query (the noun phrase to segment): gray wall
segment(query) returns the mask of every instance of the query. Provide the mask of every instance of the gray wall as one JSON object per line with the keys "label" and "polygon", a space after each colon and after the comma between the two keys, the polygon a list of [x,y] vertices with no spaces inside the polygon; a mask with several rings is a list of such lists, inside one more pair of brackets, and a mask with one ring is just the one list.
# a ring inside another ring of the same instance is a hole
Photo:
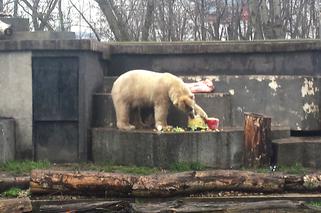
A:
{"label": "gray wall", "polygon": [[13,117],[16,121],[16,146],[17,150],[16,157],[20,159],[32,159],[32,79],[31,56],[31,52],[25,52],[12,52],[0,53],[0,117]]}
{"label": "gray wall", "polygon": [[220,76],[203,76],[185,77],[184,81],[197,81],[205,78],[212,79],[214,83],[216,92],[229,92],[231,96],[231,114],[233,126],[243,126],[243,112],[253,112],[266,115],[272,118],[272,125],[275,126],[289,127],[293,130],[321,130],[320,100],[321,76],[301,76],[295,75],[291,76],[285,75],[245,75],[237,76],[222,75]]}

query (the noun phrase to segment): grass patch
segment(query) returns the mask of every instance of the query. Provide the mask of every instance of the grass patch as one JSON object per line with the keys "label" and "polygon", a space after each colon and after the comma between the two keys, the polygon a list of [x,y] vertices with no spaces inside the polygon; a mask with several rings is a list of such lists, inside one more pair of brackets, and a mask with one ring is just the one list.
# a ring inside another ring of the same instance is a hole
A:
{"label": "grass patch", "polygon": [[[289,174],[295,174],[302,175],[307,173],[308,172],[308,168],[302,166],[302,164],[299,164],[297,163],[290,166],[281,165],[276,168],[275,172],[281,172]],[[256,169],[250,168],[242,167],[241,170],[247,170],[254,171],[260,173],[268,173],[272,172],[270,168],[271,167],[267,167],[257,168]]]}
{"label": "grass patch", "polygon": [[307,205],[320,208],[321,206],[321,201],[310,201],[305,203],[307,204]]}
{"label": "grass patch", "polygon": [[29,173],[34,169],[45,169],[49,168],[50,164],[50,162],[48,161],[31,161],[27,160],[25,161],[9,161],[5,163],[0,164],[0,171],[8,172],[14,174],[18,175],[21,174]]}
{"label": "grass patch", "polygon": [[159,172],[161,171],[161,169],[153,167],[143,167],[131,166],[127,166],[113,165],[108,163],[104,164],[96,164],[88,163],[85,163],[77,165],[74,168],[74,170],[80,171],[85,170],[97,171],[104,172],[108,172],[127,173],[141,175],[147,175]]}
{"label": "grass patch", "polygon": [[2,193],[1,194],[2,197],[11,197],[9,198],[18,197],[22,192],[23,191],[19,188],[14,187],[12,188],[8,189],[10,190],[5,191]]}
{"label": "grass patch", "polygon": [[181,162],[179,163],[175,163],[171,165],[169,169],[172,171],[180,172],[185,171],[189,171],[193,170],[195,171],[204,170],[205,168],[205,166],[198,162],[187,163],[185,162]]}
{"label": "grass patch", "polygon": [[[162,168],[150,167],[128,166],[115,165],[108,163],[102,163],[98,164],[90,163],[80,163],[82,164],[77,164],[73,166],[72,170],[81,171],[87,170],[88,171],[110,172],[125,173],[141,175],[148,175],[158,173],[164,170]],[[205,169],[205,166],[200,163],[196,162],[192,163],[176,163],[171,165],[169,169],[166,170],[170,171],[177,172],[196,170],[201,170]]]}
{"label": "grass patch", "polygon": [[296,164],[289,166],[283,166],[285,165],[278,166],[280,167],[276,170],[278,171],[290,174],[306,174],[308,171],[309,170],[301,165],[303,164],[300,164],[296,163]]}

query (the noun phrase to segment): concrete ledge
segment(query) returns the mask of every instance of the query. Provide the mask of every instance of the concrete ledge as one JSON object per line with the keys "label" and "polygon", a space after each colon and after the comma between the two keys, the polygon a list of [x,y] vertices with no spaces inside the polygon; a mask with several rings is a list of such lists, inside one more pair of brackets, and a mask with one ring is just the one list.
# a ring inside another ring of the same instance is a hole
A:
{"label": "concrete ledge", "polygon": [[163,133],[159,134],[153,131],[130,131],[132,132],[121,131],[114,129],[96,128],[92,130],[92,146],[94,162],[108,162],[116,164],[127,165],[162,167],[166,168],[175,163],[180,162],[198,162],[209,167],[229,169],[230,168],[240,168],[243,164],[243,154],[244,148],[243,131],[240,129],[232,129],[219,132],[193,132],[171,133]]}
{"label": "concrete ledge", "polygon": [[291,165],[300,164],[306,167],[316,168],[321,169],[321,161],[320,157],[321,149],[321,137],[289,137],[287,138],[279,139],[272,142],[276,155],[277,165],[285,165],[289,166]]}
{"label": "concrete ledge", "polygon": [[60,32],[44,31],[26,32],[21,32],[17,31],[19,32],[14,32],[12,36],[8,39],[15,40],[59,40],[66,40],[75,39],[76,37],[74,32]]}
{"label": "concrete ledge", "polygon": [[[75,39],[71,40],[54,40],[57,38],[56,34],[51,34],[55,36],[47,36],[48,39],[55,39],[53,40],[36,40],[36,38],[31,38],[27,37],[28,40],[22,40],[18,41],[8,40],[0,41],[0,51],[39,50],[54,50],[58,49],[81,50],[87,50],[104,52],[108,51],[110,53],[115,55],[120,54],[140,54],[147,55],[154,54],[152,55],[173,54],[199,54],[222,53],[257,53],[288,52],[311,51],[321,50],[321,41],[317,40],[275,40],[253,41],[216,42],[139,42],[135,42],[127,43],[129,42],[115,43],[99,42],[95,40],[86,40],[88,39],[79,40]],[[68,34],[68,39],[71,38]],[[35,35],[39,35],[36,32]]]}
{"label": "concrete ledge", "polygon": [[6,118],[0,117],[0,163],[2,163],[10,160],[14,160],[15,158],[15,123],[14,119],[10,118]]}
{"label": "concrete ledge", "polygon": [[179,54],[197,54],[204,53],[202,54],[215,53],[256,53],[279,52],[307,51],[316,50],[321,50],[321,42],[318,40],[262,40],[260,41],[240,41],[218,42],[163,42],[159,43],[151,42],[132,42],[110,43],[111,49],[112,54]]}

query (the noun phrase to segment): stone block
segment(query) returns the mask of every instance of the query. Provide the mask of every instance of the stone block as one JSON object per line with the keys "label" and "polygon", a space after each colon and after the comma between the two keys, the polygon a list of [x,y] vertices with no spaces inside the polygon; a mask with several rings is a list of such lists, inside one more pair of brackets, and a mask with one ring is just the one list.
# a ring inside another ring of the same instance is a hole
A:
{"label": "stone block", "polygon": [[244,146],[243,133],[242,129],[232,129],[219,132],[192,132],[170,133],[160,133],[153,131],[120,131],[116,129],[100,128],[96,128],[92,130],[93,139],[92,137],[93,152],[92,155],[95,162],[108,162],[123,165],[149,166],[154,167],[162,167],[166,168],[175,163],[182,162],[192,163],[197,162],[212,168],[237,168],[242,167]]}
{"label": "stone block", "polygon": [[10,118],[6,118],[0,117],[0,163],[3,163],[10,160],[14,160],[15,158],[15,123],[14,119]]}
{"label": "stone block", "polygon": [[303,165],[305,167],[316,168],[320,169],[321,167],[320,152],[321,154],[321,137],[289,137],[272,141],[274,149],[274,151],[276,154],[276,160],[278,165],[284,165],[289,166],[297,164]]}

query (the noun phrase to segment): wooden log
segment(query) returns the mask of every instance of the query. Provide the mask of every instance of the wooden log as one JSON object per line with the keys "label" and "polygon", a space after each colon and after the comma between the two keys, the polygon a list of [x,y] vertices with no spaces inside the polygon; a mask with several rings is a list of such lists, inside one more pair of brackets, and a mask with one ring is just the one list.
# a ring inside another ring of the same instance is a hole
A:
{"label": "wooden log", "polygon": [[265,166],[269,166],[270,164],[272,151],[271,144],[271,118],[262,115],[251,113],[244,113],[244,126],[245,148],[245,155],[244,162],[246,166],[255,168]]}
{"label": "wooden log", "polygon": [[22,189],[28,189],[29,187],[30,181],[30,177],[28,176],[25,176],[21,177],[10,177],[0,178],[0,193],[13,187],[16,187]]}
{"label": "wooden log", "polygon": [[307,206],[303,202],[284,200],[263,201],[253,202],[239,202],[235,203],[225,202],[220,203],[218,202],[186,202],[182,200],[172,201],[155,203],[133,204],[134,212],[149,213],[174,212],[228,212],[230,213],[235,212],[239,213],[258,212],[315,212]]}
{"label": "wooden log", "polygon": [[182,194],[191,194],[199,192],[213,191],[216,190],[227,191],[232,190],[252,192],[279,192],[283,191],[284,183],[284,179],[279,176],[267,174],[242,171],[228,170],[214,170],[212,171],[205,171],[185,172],[173,174],[169,174],[148,176],[141,176],[133,186],[133,190],[132,195],[140,197],[149,197],[172,196]]}
{"label": "wooden log", "polygon": [[125,201],[102,201],[100,202],[89,202],[91,203],[85,202],[76,203],[57,205],[47,205],[41,206],[39,212],[48,212],[46,213],[53,212],[98,212],[96,213],[103,212],[132,212],[132,208],[129,202]]}
{"label": "wooden log", "polygon": [[47,194],[59,192],[59,193],[72,194],[78,194],[89,195],[93,194],[98,195],[128,195],[131,191],[133,185],[137,178],[136,176],[123,174],[111,173],[89,172],[80,172],[60,171],[38,170],[33,170],[31,173],[30,189],[32,194]]}
{"label": "wooden log", "polygon": [[3,213],[19,213],[32,212],[32,207],[31,202],[29,198],[19,198],[17,199],[7,199],[1,200],[0,198],[0,212]]}
{"label": "wooden log", "polygon": [[146,176],[138,176],[113,173],[81,172],[77,173],[60,171],[34,170],[31,174],[31,181],[30,183],[31,193],[36,194],[65,193],[63,194],[104,195],[121,195],[143,197],[164,197],[185,194],[190,194],[198,192],[203,192],[215,190],[234,190],[245,191],[268,192],[282,192],[284,185],[284,181],[283,177],[267,174],[242,171],[226,170],[201,171],[193,172],[186,172],[170,174],[162,174]]}

